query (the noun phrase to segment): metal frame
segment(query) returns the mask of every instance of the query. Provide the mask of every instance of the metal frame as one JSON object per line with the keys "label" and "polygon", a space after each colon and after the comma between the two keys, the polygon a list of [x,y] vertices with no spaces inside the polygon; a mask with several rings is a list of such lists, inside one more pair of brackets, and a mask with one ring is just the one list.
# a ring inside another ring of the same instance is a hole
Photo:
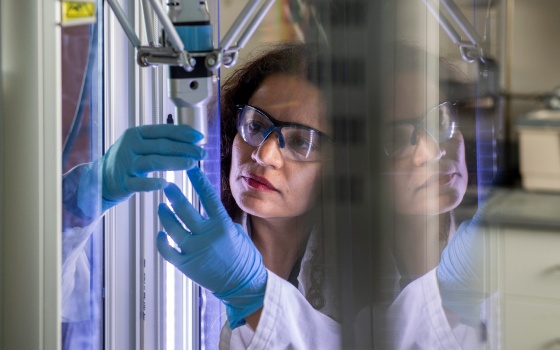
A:
{"label": "metal frame", "polygon": [[[164,322],[167,312],[178,312],[174,309],[167,310],[165,296],[166,291],[165,280],[170,272],[178,283],[175,304],[181,310],[176,325],[176,349],[200,349],[198,301],[200,297],[197,287],[174,268],[170,269],[159,255],[155,243],[155,234],[161,229],[157,216],[157,206],[163,199],[161,193],[138,193],[128,200],[111,209],[105,217],[105,349],[166,349],[167,326]],[[127,128],[138,125],[164,123],[164,117],[173,112],[174,107],[167,96],[166,67],[157,65],[148,71],[130,63],[135,61],[135,49],[127,44],[127,31],[121,31],[121,24],[116,16],[107,16],[110,9],[106,9],[104,38],[105,46],[105,149],[112,145]],[[143,12],[134,0],[112,0],[113,5],[128,11],[121,10],[123,16],[134,19],[133,32],[145,33],[149,41],[160,24],[155,21],[142,21]],[[187,194],[192,192],[185,182],[182,187]],[[177,173],[177,181],[183,182]]]}
{"label": "metal frame", "polygon": [[[134,216],[130,216],[136,201],[135,197],[111,209],[105,216],[105,321],[104,325],[105,333],[105,349],[138,349],[139,339],[138,331],[139,321],[137,308],[138,292],[137,287],[139,277],[136,271],[136,243],[132,235],[136,230]],[[133,52],[129,45],[123,45],[127,40],[118,23],[113,16],[108,16],[108,10],[105,8],[104,19],[104,101],[104,140],[105,146],[113,144],[127,127],[134,125],[135,106],[135,98],[134,94],[135,78],[134,66],[130,66],[130,61],[133,57]],[[128,0],[122,0],[126,4]]]}
{"label": "metal frame", "polygon": [[[487,48],[483,39],[478,34],[476,30],[462,12],[460,8],[451,0],[422,0],[431,14],[438,20],[442,28],[454,44],[458,45],[462,58],[468,62],[473,62],[478,60],[485,61],[488,57]],[[464,40],[456,28],[457,27],[463,32],[468,40]],[[445,11],[440,10],[440,7],[444,7]],[[451,19],[446,18],[447,15]]]}
{"label": "metal frame", "polygon": [[[250,0],[235,21],[222,40],[222,45],[215,48],[212,52],[200,53],[191,53],[185,50],[182,42],[169,17],[165,12],[158,0],[142,0],[143,10],[146,15],[153,10],[164,29],[172,45],[171,48],[163,43],[156,44],[155,37],[148,36],[149,46],[142,46],[141,41],[135,33],[124,12],[116,0],[107,0],[115,15],[126,34],[132,46],[138,50],[137,62],[142,68],[160,64],[182,66],[188,71],[192,71],[196,62],[194,56],[204,55],[205,59],[205,64],[207,68],[214,71],[223,65],[227,67],[233,66],[237,61],[239,50],[243,48],[276,0]],[[145,15],[146,27],[152,27],[151,16]]]}

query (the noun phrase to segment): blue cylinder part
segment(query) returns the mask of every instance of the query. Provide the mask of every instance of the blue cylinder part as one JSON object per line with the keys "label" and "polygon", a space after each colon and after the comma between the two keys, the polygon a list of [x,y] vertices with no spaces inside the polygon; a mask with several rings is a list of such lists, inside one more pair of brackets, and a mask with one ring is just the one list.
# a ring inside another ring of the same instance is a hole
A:
{"label": "blue cylinder part", "polygon": [[204,25],[178,25],[175,27],[177,32],[185,46],[185,50],[191,52],[196,52],[213,51],[213,46],[212,27],[209,23]]}

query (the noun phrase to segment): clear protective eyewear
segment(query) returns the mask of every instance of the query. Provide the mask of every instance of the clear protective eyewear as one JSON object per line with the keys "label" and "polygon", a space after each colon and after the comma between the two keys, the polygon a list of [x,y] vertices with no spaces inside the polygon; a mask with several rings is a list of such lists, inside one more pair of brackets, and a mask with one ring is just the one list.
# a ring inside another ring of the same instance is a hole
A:
{"label": "clear protective eyewear", "polygon": [[403,158],[411,155],[418,141],[418,133],[420,129],[425,130],[427,136],[429,135],[435,142],[439,144],[450,140],[453,136],[457,127],[458,113],[458,109],[459,103],[454,101],[446,101],[432,108],[423,116],[412,119],[394,121],[389,124],[384,136],[383,148],[385,155],[394,158]]}
{"label": "clear protective eyewear", "polygon": [[250,105],[238,105],[237,122],[237,130],[245,142],[254,147],[259,147],[273,132],[277,133],[281,153],[284,158],[295,161],[318,161],[325,160],[328,153],[326,149],[326,144],[334,142],[327,135],[320,131],[301,124],[278,121],[262,110]]}

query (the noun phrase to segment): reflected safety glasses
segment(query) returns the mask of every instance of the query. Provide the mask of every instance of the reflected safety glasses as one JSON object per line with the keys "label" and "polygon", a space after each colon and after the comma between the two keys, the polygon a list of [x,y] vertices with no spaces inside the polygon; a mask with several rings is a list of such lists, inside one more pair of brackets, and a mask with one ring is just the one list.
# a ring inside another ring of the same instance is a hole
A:
{"label": "reflected safety glasses", "polygon": [[277,133],[281,153],[284,158],[295,161],[318,161],[325,160],[329,153],[326,146],[334,141],[321,131],[300,124],[284,122],[276,120],[264,111],[250,105],[239,105],[237,115],[237,130],[245,142],[254,147],[259,147],[273,132]]}
{"label": "reflected safety glasses", "polygon": [[405,120],[400,120],[389,123],[383,137],[383,149],[386,155],[393,158],[402,158],[410,156],[413,152],[418,140],[418,133],[421,128],[438,144],[448,141],[453,137],[457,124],[459,103],[454,101],[446,101],[430,109],[424,116],[417,118]]}

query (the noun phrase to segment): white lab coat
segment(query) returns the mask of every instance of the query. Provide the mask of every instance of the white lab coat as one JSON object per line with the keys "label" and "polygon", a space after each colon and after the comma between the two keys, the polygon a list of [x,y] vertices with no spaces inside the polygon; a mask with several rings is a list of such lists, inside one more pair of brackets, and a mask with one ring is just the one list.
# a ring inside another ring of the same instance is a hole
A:
{"label": "white lab coat", "polygon": [[90,260],[84,248],[88,240],[101,218],[98,218],[85,227],[76,227],[65,230],[62,234],[62,278],[61,280],[62,322],[77,322],[87,320],[91,318],[91,297],[90,292],[91,288],[90,283],[91,277],[90,264]]}
{"label": "white lab coat", "polygon": [[232,331],[226,322],[223,328],[220,338],[220,349],[341,349],[341,335],[339,324],[329,317],[313,308],[301,293],[291,284],[269,271],[263,310],[256,332],[246,325],[237,328]]}
{"label": "white lab coat", "polygon": [[[324,288],[324,295],[327,302],[325,308],[320,311],[314,309],[304,296],[310,283],[311,262],[313,247],[318,243],[316,230],[312,231],[301,264],[301,268],[298,277],[298,288],[294,287],[292,284],[269,271],[263,309],[257,329],[254,332],[248,324],[231,330],[227,322],[223,326],[220,338],[220,349],[341,349],[341,338],[340,325],[327,315],[336,316],[336,310],[329,287]],[[250,227],[248,227],[246,215],[241,220],[242,227],[250,234]],[[328,279],[325,283],[328,287]]]}
{"label": "white lab coat", "polygon": [[[392,344],[390,348],[399,350],[412,349],[446,350],[459,349],[474,349],[495,348],[490,345],[488,333],[484,334],[482,328],[477,329],[460,323],[450,326],[443,308],[441,296],[437,281],[436,268],[410,283],[400,294],[387,311],[387,323],[389,330],[389,340]],[[492,302],[488,300],[480,309],[490,310]]]}

